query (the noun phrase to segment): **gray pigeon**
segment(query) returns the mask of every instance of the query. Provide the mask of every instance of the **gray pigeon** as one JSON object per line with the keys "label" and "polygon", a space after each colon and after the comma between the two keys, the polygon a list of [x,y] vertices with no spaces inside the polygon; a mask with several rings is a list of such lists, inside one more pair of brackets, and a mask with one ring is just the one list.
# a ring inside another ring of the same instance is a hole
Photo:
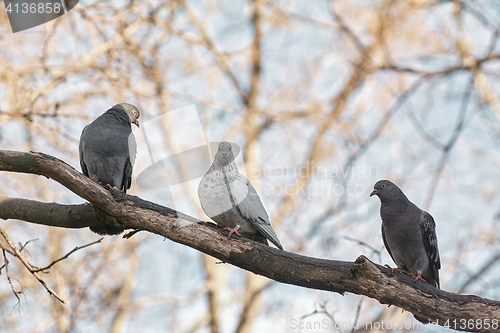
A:
{"label": "gray pigeon", "polygon": [[[132,133],[131,124],[134,123],[139,127],[138,119],[140,116],[140,112],[135,106],[126,103],[122,103],[114,106],[85,127],[82,132],[79,145],[79,149],[80,163],[83,174],[87,176],[96,182],[110,186],[125,193],[130,188],[132,171],[136,155],[136,144],[134,135]],[[105,225],[97,227],[91,227],[90,229],[99,234],[115,235],[124,231],[123,228],[112,225]]]}
{"label": "gray pigeon", "polygon": [[252,185],[238,170],[235,163],[232,148],[230,142],[221,142],[218,147],[218,150],[211,166],[200,182],[198,189],[198,194],[201,205],[205,213],[213,220],[230,231],[229,238],[233,233],[249,238],[267,245],[267,240],[270,240],[278,249],[283,249],[277,236],[270,223],[268,215],[256,191]]}
{"label": "gray pigeon", "polygon": [[[409,200],[397,185],[388,180],[380,180],[375,184],[370,196],[377,195],[381,202],[382,235],[385,246],[391,257],[398,267],[394,270],[403,270],[415,276],[415,280],[421,280],[435,287],[440,288],[439,275],[438,271],[441,267],[438,245],[435,229],[435,223],[433,217],[428,213],[420,209]],[[420,321],[428,324],[428,320],[415,316]]]}

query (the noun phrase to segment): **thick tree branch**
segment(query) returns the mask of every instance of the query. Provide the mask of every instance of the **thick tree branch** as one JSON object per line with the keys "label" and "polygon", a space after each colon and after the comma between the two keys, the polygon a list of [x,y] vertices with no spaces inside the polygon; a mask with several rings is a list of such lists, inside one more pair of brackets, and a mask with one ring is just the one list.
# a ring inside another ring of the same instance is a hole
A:
{"label": "thick tree branch", "polygon": [[102,225],[102,221],[97,218],[94,206],[89,203],[77,205],[66,205],[55,203],[48,203],[25,199],[5,197],[0,196],[0,216],[4,219],[17,219],[43,225],[70,228],[85,228],[91,226],[97,226]]}
{"label": "thick tree branch", "polygon": [[[227,239],[226,235],[216,227],[165,207],[141,199],[137,197],[114,192],[112,194],[62,161],[45,154],[4,151],[0,151],[0,170],[44,175],[57,181],[78,195],[92,203],[105,213],[108,221],[114,221],[127,227],[144,230],[166,237],[174,241],[191,247],[228,263],[279,282],[315,289],[337,292],[341,294],[348,292],[367,296],[376,299],[381,303],[394,305],[425,318],[429,318],[441,325],[445,325],[447,320],[456,320],[457,326],[452,328],[477,332],[490,332],[495,330],[466,325],[460,326],[460,320],[482,320],[500,318],[500,302],[470,295],[460,295],[440,290],[419,281],[414,284],[414,278],[401,273],[393,273],[386,268],[373,263],[362,255],[354,263],[313,258],[283,251],[242,238]],[[10,204],[8,200],[0,200],[0,218],[11,218],[1,206]],[[50,214],[43,205],[39,205],[38,215]],[[68,205],[65,209],[81,209],[82,205]],[[59,226],[69,227],[71,223],[69,213],[67,226],[60,219]],[[83,221],[72,224],[82,227]]]}

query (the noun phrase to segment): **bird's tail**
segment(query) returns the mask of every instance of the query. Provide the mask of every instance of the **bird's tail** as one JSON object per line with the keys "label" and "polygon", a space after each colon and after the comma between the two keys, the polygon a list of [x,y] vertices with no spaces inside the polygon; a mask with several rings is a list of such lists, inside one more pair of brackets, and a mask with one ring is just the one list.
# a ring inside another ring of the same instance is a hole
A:
{"label": "bird's tail", "polygon": [[269,245],[266,237],[259,233],[255,236],[254,236],[253,240],[260,243],[267,245]]}
{"label": "bird's tail", "polygon": [[262,220],[262,222],[259,221],[255,223],[253,223],[256,228],[259,232],[261,234],[270,241],[278,248],[282,250],[283,250],[283,247],[282,247],[276,234],[272,227],[268,222],[266,224],[266,221]]}
{"label": "bird's tail", "polygon": [[121,227],[113,225],[107,224],[105,225],[90,227],[89,228],[90,230],[100,235],[117,235],[123,232],[124,232],[125,229]]}
{"label": "bird's tail", "polygon": [[420,322],[425,325],[425,324],[429,324],[430,322],[429,320],[422,317],[420,317],[416,315],[414,315],[414,318]]}

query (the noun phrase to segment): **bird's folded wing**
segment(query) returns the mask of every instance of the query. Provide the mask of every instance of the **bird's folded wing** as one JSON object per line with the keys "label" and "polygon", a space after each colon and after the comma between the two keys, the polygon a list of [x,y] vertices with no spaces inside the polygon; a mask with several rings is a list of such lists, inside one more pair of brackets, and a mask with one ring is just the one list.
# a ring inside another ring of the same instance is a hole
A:
{"label": "bird's folded wing", "polygon": [[84,162],[83,156],[84,152],[84,146],[82,138],[83,138],[84,133],[88,126],[88,125],[83,128],[79,144],[79,151],[80,167],[81,165],[82,172],[85,176],[89,176],[87,168]]}
{"label": "bird's folded wing", "polygon": [[268,221],[266,221],[259,217],[259,218],[255,220],[251,220],[256,229],[270,241],[280,249],[283,250],[283,248],[277,236],[277,235]]}
{"label": "bird's folded wing", "polygon": [[247,218],[249,213],[248,211],[250,207],[248,203],[242,204],[246,199],[249,195],[249,188],[247,184],[248,180],[242,175],[240,173],[236,179],[228,184],[227,185],[229,189],[231,199],[233,202],[234,206],[238,207],[242,215]]}
{"label": "bird's folded wing", "polygon": [[[270,224],[269,217],[253,185],[245,178],[242,177],[235,181],[235,187],[240,189],[238,192],[240,197],[237,198],[238,202],[237,206],[242,216],[250,220],[257,230],[280,249],[283,249],[275,232]],[[248,194],[241,201],[239,200],[244,192]],[[232,192],[236,195],[236,192]]]}
{"label": "bird's folded wing", "polygon": [[131,187],[132,173],[135,160],[137,152],[137,147],[135,137],[132,132],[128,137],[128,157],[125,163],[123,179],[122,183],[125,191]]}
{"label": "bird's folded wing", "polygon": [[133,167],[134,165],[137,153],[137,146],[134,134],[133,133],[129,133],[131,134],[128,137],[128,141],[129,155],[131,166]]}
{"label": "bird's folded wing", "polygon": [[395,264],[396,262],[396,261],[393,256],[390,249],[388,244],[386,238],[385,232],[383,224],[382,225],[381,229],[382,231],[382,236],[384,244],[385,247],[391,257],[394,262]]}
{"label": "bird's folded wing", "polygon": [[432,216],[428,212],[423,211],[422,215],[421,226],[422,236],[425,248],[429,258],[433,263],[437,269],[441,268],[440,258],[438,248],[438,244],[435,229],[435,222]]}

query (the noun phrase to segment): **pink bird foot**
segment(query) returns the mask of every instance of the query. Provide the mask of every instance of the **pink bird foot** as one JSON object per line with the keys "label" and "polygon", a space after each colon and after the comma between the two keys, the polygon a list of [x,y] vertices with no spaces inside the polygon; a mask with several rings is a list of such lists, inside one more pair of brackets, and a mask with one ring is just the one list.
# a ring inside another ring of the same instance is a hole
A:
{"label": "pink bird foot", "polygon": [[392,271],[395,272],[400,272],[400,271],[399,267],[391,268],[393,267],[391,267],[387,264],[385,265],[383,265]]}
{"label": "pink bird foot", "polygon": [[234,229],[228,228],[230,227],[226,227],[223,229],[231,231],[230,232],[228,238],[230,238],[233,233],[234,233],[239,236],[242,237],[238,232],[238,230],[240,227],[238,224]]}
{"label": "pink bird foot", "polygon": [[108,184],[104,187],[107,189],[112,192],[113,190],[118,192],[123,193],[123,191],[113,186],[113,187],[109,184]]}
{"label": "pink bird foot", "polygon": [[416,282],[418,280],[425,282],[423,283],[428,283],[421,277],[421,273],[419,271],[417,275],[418,276],[413,276],[415,277],[415,281],[413,282]]}

